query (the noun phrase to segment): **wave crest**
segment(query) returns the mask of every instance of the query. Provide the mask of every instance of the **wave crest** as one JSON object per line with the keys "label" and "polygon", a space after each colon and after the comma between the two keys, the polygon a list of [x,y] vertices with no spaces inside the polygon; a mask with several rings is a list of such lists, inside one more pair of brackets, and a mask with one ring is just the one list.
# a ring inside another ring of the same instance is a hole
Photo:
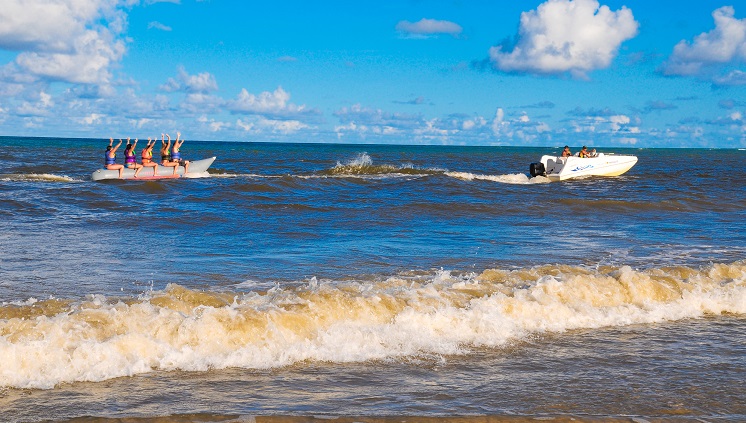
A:
{"label": "wave crest", "polygon": [[202,371],[224,367],[271,368],[308,360],[347,362],[430,354],[462,354],[477,346],[500,346],[532,334],[656,322],[700,317],[707,314],[746,314],[746,261],[729,264],[716,264],[706,268],[671,267],[638,271],[626,266],[592,269],[569,266],[544,266],[514,270],[488,269],[479,274],[454,275],[444,270],[435,274],[391,277],[383,280],[340,282],[312,280],[300,287],[276,287],[264,292],[225,292],[199,291],[173,284],[162,290],[147,293],[138,298],[110,298],[94,295],[82,301],[45,300],[0,306],[0,355],[5,359],[0,369],[0,386],[22,388],[51,388],[62,382],[102,380],[158,370]]}
{"label": "wave crest", "polygon": [[413,164],[405,164],[398,166],[384,164],[380,165],[374,164],[372,158],[366,153],[360,153],[357,157],[344,164],[339,162],[333,168],[320,172],[321,175],[330,176],[364,176],[368,175],[372,176],[389,175],[418,175],[423,176],[443,173],[445,171],[438,169],[424,169],[415,167]]}

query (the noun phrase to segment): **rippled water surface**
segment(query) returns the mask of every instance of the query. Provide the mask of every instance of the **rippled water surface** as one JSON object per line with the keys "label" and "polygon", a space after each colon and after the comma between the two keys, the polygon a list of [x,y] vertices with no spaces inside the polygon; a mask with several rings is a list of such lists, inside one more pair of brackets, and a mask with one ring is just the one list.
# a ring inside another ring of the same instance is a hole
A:
{"label": "rippled water surface", "polygon": [[249,421],[258,416],[293,422],[292,416],[357,416],[370,419],[403,416],[436,419],[461,416],[470,421],[547,417],[585,419],[746,420],[746,340],[746,183],[739,172],[746,151],[638,149],[603,151],[638,155],[639,163],[623,176],[553,183],[527,175],[529,163],[560,148],[436,147],[186,142],[182,150],[189,160],[217,156],[209,177],[156,181],[90,181],[90,174],[100,166],[107,140],[0,138],[0,349],[0,421],[71,421],[77,417],[154,419],[162,415],[183,421]]}

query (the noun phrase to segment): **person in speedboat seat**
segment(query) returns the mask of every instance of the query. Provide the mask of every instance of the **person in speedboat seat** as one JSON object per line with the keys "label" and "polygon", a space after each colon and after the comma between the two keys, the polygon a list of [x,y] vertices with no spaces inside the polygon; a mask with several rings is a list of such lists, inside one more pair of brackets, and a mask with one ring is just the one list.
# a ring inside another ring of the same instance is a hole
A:
{"label": "person in speedboat seat", "polygon": [[569,146],[565,145],[563,150],[562,152],[562,156],[560,157],[571,157],[572,155],[571,150],[570,152]]}
{"label": "person in speedboat seat", "polygon": [[583,146],[578,155],[578,157],[585,158],[586,158],[590,157],[590,153],[587,151],[587,147],[585,146]]}

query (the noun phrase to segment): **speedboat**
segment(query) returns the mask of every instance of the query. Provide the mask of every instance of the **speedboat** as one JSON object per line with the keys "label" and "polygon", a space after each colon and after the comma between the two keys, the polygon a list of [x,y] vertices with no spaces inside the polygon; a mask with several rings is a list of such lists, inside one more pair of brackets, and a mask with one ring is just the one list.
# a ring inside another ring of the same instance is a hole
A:
{"label": "speedboat", "polygon": [[[206,159],[190,161],[189,168],[189,173],[185,175],[185,168],[179,165],[174,173],[173,167],[168,167],[160,165],[157,167],[159,175],[154,175],[155,172],[154,167],[144,167],[139,173],[137,178],[134,177],[135,169],[124,168],[122,179],[146,180],[167,179],[171,179],[183,177],[201,177],[208,176],[207,171],[217,157],[212,157]],[[99,169],[92,173],[91,180],[96,181],[111,179],[119,179],[119,170]]]}
{"label": "speedboat", "polygon": [[559,157],[547,155],[542,156],[541,161],[537,163],[530,163],[530,173],[532,177],[541,176],[545,176],[552,181],[561,181],[584,176],[618,176],[623,174],[633,167],[637,163],[638,157],[631,155],[622,155],[598,153],[596,156],[592,157],[583,158],[575,156],[565,157]]}

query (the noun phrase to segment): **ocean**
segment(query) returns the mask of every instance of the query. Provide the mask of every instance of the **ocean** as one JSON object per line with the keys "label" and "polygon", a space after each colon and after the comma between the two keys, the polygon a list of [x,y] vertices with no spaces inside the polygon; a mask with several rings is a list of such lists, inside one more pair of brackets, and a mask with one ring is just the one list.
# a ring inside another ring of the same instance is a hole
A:
{"label": "ocean", "polygon": [[528,167],[544,154],[559,154],[561,148],[242,143],[186,141],[181,152],[188,159],[217,158],[207,177],[152,181],[91,181],[91,172],[101,167],[108,140],[0,137],[0,421],[7,422],[363,422],[634,421],[746,421],[746,185],[743,149],[614,149],[595,146],[600,152],[637,155],[640,161],[623,176],[554,182],[529,176]]}

